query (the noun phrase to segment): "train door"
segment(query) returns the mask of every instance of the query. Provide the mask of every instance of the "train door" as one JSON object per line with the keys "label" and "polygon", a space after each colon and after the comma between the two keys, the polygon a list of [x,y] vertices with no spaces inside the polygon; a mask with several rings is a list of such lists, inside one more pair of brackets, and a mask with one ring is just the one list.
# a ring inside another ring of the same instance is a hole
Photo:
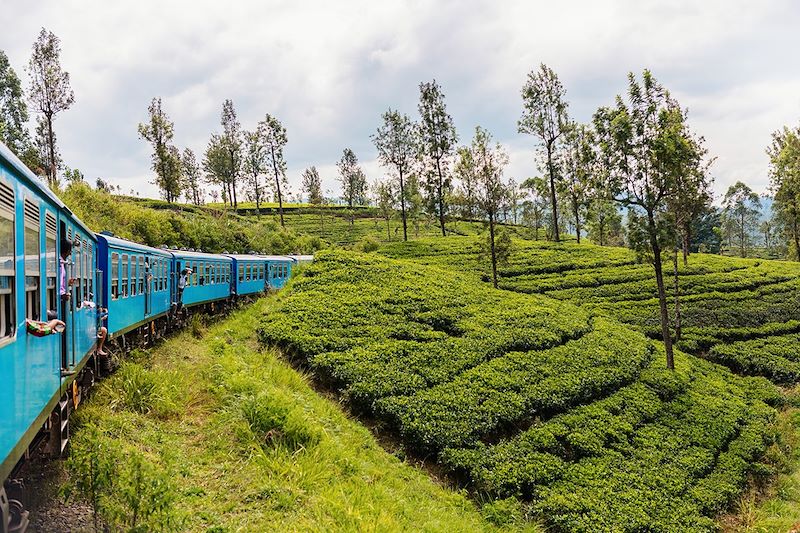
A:
{"label": "train door", "polygon": [[145,316],[150,316],[152,312],[152,296],[153,288],[152,281],[154,268],[157,260],[152,256],[148,256],[145,261],[144,268],[144,287],[145,291],[144,295],[145,307]]}

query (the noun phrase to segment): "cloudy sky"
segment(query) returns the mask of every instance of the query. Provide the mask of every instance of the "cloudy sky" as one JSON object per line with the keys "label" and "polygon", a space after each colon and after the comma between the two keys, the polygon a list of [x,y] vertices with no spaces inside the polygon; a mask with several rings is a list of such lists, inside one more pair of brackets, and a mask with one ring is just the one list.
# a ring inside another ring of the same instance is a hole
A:
{"label": "cloudy sky", "polygon": [[371,179],[382,176],[370,138],[388,106],[417,117],[418,83],[435,78],[440,82],[462,141],[467,143],[476,124],[488,128],[508,149],[512,158],[505,175],[521,180],[536,173],[532,138],[516,133],[521,107],[520,89],[529,71],[543,62],[555,69],[566,88],[573,118],[587,122],[598,106],[608,104],[625,88],[627,72],[649,68],[689,111],[691,124],[717,158],[713,170],[718,194],[739,179],[763,193],[768,187],[766,149],[771,132],[785,124],[800,124],[800,3],[792,0],[618,1],[318,1],[184,2],[170,1],[0,0],[4,21],[0,44],[27,86],[24,67],[41,26],[62,38],[62,66],[70,72],[77,103],[57,118],[56,129],[65,163],[82,170],[92,183],[97,176],[146,196],[158,196],[150,174],[150,148],[137,137],[136,125],[145,119],[149,99],[159,95],[175,124],[176,144],[202,153],[211,132],[218,131],[222,101],[232,98],[244,128],[251,128],[269,112],[283,121],[288,131],[288,178],[297,193],[302,169],[315,164],[322,174],[324,187],[337,194],[335,163],[346,146],[354,149]]}

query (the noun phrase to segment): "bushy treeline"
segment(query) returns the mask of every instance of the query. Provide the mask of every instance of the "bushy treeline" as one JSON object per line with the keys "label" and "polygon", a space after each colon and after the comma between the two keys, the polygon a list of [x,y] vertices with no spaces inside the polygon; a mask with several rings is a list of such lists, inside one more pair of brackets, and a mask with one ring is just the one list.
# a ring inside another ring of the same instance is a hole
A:
{"label": "bushy treeline", "polygon": [[94,188],[83,182],[71,183],[61,194],[62,199],[79,218],[95,231],[111,231],[114,235],[154,247],[191,248],[212,253],[229,252],[245,253],[250,251],[279,254],[292,253],[310,253],[324,246],[323,240],[315,236],[301,236],[283,228],[271,218],[257,219],[241,217],[234,214],[196,209],[153,209]]}

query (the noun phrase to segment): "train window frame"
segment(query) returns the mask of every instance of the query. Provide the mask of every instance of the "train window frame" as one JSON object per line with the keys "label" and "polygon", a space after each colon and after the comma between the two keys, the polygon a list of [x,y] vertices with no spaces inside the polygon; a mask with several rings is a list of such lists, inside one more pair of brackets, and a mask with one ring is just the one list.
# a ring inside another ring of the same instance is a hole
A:
{"label": "train window frame", "polygon": [[244,281],[244,265],[239,263],[238,268],[238,280],[240,283]]}
{"label": "train window frame", "polygon": [[129,295],[129,276],[130,272],[129,265],[129,255],[126,253],[121,255],[120,275],[122,290],[122,298],[127,298]]}
{"label": "train window frame", "polygon": [[145,259],[143,255],[139,255],[138,258],[138,269],[139,277],[138,281],[139,289],[139,294],[145,294],[145,275],[146,277],[145,268]]}
{"label": "train window frame", "polygon": [[[0,179],[0,225],[5,226],[7,241],[0,242],[0,246],[11,247],[7,250],[0,250],[0,343],[10,342],[16,335],[16,306],[15,302],[16,296],[16,218],[15,205],[16,196],[13,186]],[[5,252],[9,252],[6,257]],[[0,235],[4,232],[0,231]]]}
{"label": "train window frame", "polygon": [[23,201],[23,257],[25,301],[25,317],[32,320],[40,320],[42,303],[41,284],[42,275],[41,270],[41,241],[42,233],[41,228],[42,222],[39,202],[26,196]]}
{"label": "train window frame", "polygon": [[130,296],[133,297],[139,294],[137,290],[138,286],[138,260],[136,255],[131,255],[130,262]]}
{"label": "train window frame", "polygon": [[57,218],[54,213],[46,209],[44,218],[45,220],[45,261],[46,297],[45,307],[47,310],[55,312],[58,306],[58,296],[56,282],[58,274],[57,232]]}
{"label": "train window frame", "polygon": [[94,290],[96,270],[95,271],[94,248],[94,244],[92,241],[88,241],[87,250],[87,273],[88,295],[87,300],[94,301]]}
{"label": "train window frame", "polygon": [[89,243],[86,239],[82,239],[81,247],[82,245],[83,273],[83,301],[88,302],[90,301],[90,276],[91,268]]}
{"label": "train window frame", "polygon": [[118,281],[119,275],[119,254],[116,252],[112,252],[110,258],[111,267],[110,270],[110,292],[111,300],[119,300],[119,285]]}

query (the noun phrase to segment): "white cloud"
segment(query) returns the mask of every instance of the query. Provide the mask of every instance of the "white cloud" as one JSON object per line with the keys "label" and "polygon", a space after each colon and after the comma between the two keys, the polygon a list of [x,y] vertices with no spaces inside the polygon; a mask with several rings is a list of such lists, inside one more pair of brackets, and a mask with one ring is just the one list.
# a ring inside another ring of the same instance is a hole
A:
{"label": "white cloud", "polygon": [[55,123],[62,152],[68,165],[80,168],[91,180],[99,176],[154,197],[158,192],[149,182],[149,149],[135,134],[152,96],[160,96],[176,127],[176,143],[202,153],[210,132],[217,131],[222,100],[233,98],[244,127],[251,127],[268,112],[280,118],[288,128],[289,144],[286,151],[293,190],[298,190],[301,170],[315,163],[327,188],[336,188],[334,166],[345,146],[355,150],[372,180],[381,174],[369,136],[378,125],[380,113],[390,106],[416,116],[417,83],[436,77],[444,87],[448,106],[465,143],[478,123],[509,147],[511,159],[507,174],[520,179],[536,173],[531,140],[515,132],[521,105],[519,91],[528,71],[544,61],[558,72],[568,91],[573,116],[588,121],[593,111],[625,88],[625,73],[647,67],[690,108],[692,124],[718,158],[715,168],[718,192],[740,178],[762,192],[767,185],[764,149],[774,128],[800,120],[800,73],[793,67],[800,44],[800,6],[790,0],[750,1],[565,1],[556,3],[467,1],[231,2],[110,2],[50,0],[36,3],[6,1],[3,8],[5,20],[3,46],[19,72],[26,63],[40,26],[53,30],[62,39],[63,65],[71,74],[77,103]]}

